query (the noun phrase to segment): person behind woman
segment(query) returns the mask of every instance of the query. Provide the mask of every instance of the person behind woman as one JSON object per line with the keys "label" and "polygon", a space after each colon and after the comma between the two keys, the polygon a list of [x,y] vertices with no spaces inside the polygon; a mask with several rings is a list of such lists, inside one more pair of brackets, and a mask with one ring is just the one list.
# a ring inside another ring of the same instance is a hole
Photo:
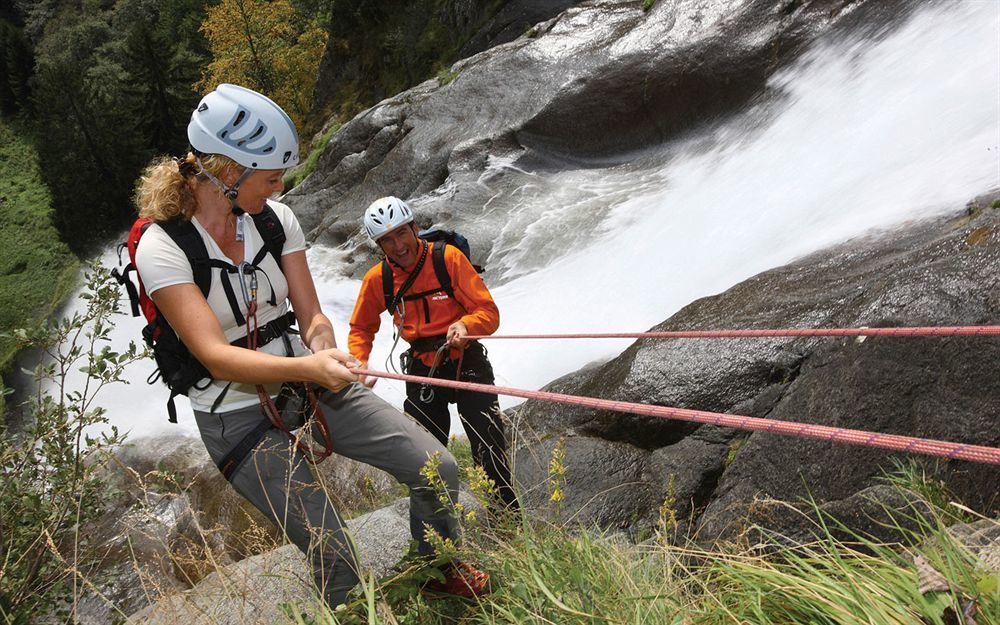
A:
{"label": "person behind woman", "polygon": [[[445,538],[458,539],[454,513],[443,508],[420,470],[433,455],[441,457],[438,470],[453,500],[457,491],[457,466],[453,457],[427,431],[363,387],[349,368],[358,362],[338,348],[331,322],[322,311],[307,263],[303,231],[289,207],[268,198],[283,190],[283,170],[297,162],[299,146],[295,127],[283,110],[267,97],[241,86],[222,84],[202,99],[187,128],[192,151],[181,159],[155,159],[139,181],[136,198],[140,216],[153,221],[138,243],[136,265],[146,290],[167,322],[210,375],[188,393],[199,430],[210,455],[220,468],[234,459],[234,450],[245,448],[224,471],[234,488],[274,522],[311,560],[317,584],[331,608],[339,605],[359,579],[358,560],[343,521],[305,462],[306,457],[284,432],[269,426],[261,404],[276,399],[282,417],[294,426],[301,425],[309,403],[281,383],[302,382],[312,386],[332,440],[331,451],[385,470],[410,488],[410,527],[421,554],[434,553],[424,536],[427,525]],[[213,267],[207,299],[196,285],[191,263],[167,230],[183,220],[192,223],[205,244]],[[268,206],[275,213],[286,236],[279,260],[262,251],[266,241],[247,214],[258,214]],[[450,588],[466,595],[485,589],[485,574],[464,565],[448,570]],[[251,301],[256,301],[257,326],[265,329],[255,350],[245,348]],[[284,320],[291,304],[301,333],[290,333]],[[260,289],[249,289],[246,282],[259,277]],[[258,397],[258,384],[267,395]]]}

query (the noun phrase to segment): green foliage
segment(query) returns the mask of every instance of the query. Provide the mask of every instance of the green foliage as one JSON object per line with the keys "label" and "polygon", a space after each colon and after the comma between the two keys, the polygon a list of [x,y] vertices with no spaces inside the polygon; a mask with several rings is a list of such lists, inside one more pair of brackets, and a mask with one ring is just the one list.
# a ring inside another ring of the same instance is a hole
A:
{"label": "green foliage", "polygon": [[122,85],[122,93],[127,97],[130,119],[134,119],[136,130],[142,143],[156,153],[180,154],[187,148],[186,127],[197,98],[191,87],[198,76],[198,67],[206,58],[198,49],[201,43],[195,33],[191,33],[188,40],[177,38],[173,31],[173,23],[178,20],[188,28],[192,27],[187,16],[173,15],[164,9],[175,5],[147,0],[118,0],[111,18],[115,30],[121,37],[107,51],[128,77],[128,84]]}
{"label": "green foliage", "polygon": [[[197,75],[198,43],[179,37],[187,26],[177,12],[176,2],[157,3],[151,0],[120,0],[107,8],[101,3],[64,4],[44,22],[44,36],[36,47],[36,77],[32,96],[34,121],[43,177],[52,194],[55,226],[72,249],[82,254],[95,248],[133,218],[132,189],[138,174],[155,153],[179,152],[185,144],[183,129],[198,96],[189,87]],[[189,0],[181,0],[180,6],[193,5]]]}
{"label": "green foliage", "polygon": [[727,448],[726,455],[723,461],[725,467],[727,468],[732,465],[740,451],[746,442],[748,438],[737,438],[730,442]]}
{"label": "green foliage", "polygon": [[657,0],[642,0],[642,11],[647,12],[652,9],[656,1]]}
{"label": "green foliage", "polygon": [[961,510],[951,505],[955,498],[948,488],[944,480],[937,475],[939,468],[935,465],[929,468],[924,460],[909,459],[904,461],[894,460],[894,469],[883,476],[882,481],[902,491],[912,492],[922,500],[930,503],[933,508],[941,511],[943,521],[949,524],[972,521],[972,517]]}
{"label": "green foliage", "polygon": [[201,28],[212,50],[212,58],[204,70],[197,86],[201,91],[207,91],[224,82],[241,84],[265,93],[282,106],[299,128],[312,105],[312,94],[323,52],[326,46],[327,32],[316,23],[304,21],[289,0],[223,0],[209,10]]}
{"label": "green foliage", "polygon": [[[94,267],[87,277],[86,310],[50,326],[34,330],[17,330],[11,333],[26,347],[39,349],[49,357],[32,371],[39,390],[30,403],[30,418],[23,431],[16,433],[0,428],[0,598],[2,622],[14,622],[48,612],[55,606],[69,604],[80,594],[80,583],[102,559],[85,529],[89,521],[97,518],[112,502],[115,494],[103,477],[102,467],[110,460],[110,449],[124,440],[114,428],[94,439],[87,433],[107,422],[103,410],[94,404],[95,397],[104,386],[122,381],[123,369],[140,355],[133,343],[124,353],[113,352],[109,346],[112,317],[118,310],[118,287],[105,268]],[[80,369],[88,375],[81,389],[66,387],[67,373]]]}
{"label": "green foliage", "polygon": [[[959,615],[970,609],[979,625],[1000,623],[1000,582],[995,571],[990,571],[947,531],[948,512],[927,501],[931,513],[915,525],[905,512],[895,514],[895,526],[906,545],[885,545],[860,537],[850,543],[838,541],[826,528],[837,526],[836,520],[824,517],[813,543],[792,547],[778,535],[755,545],[731,544],[707,552],[694,545],[677,546],[661,541],[635,545],[592,530],[526,523],[511,540],[467,540],[458,557],[478,563],[492,575],[492,593],[476,600],[426,595],[420,588],[432,575],[424,565],[404,565],[398,573],[376,583],[367,581],[353,603],[317,621],[326,625],[365,624],[429,625],[558,623],[562,625],[624,624],[637,625],[717,625],[747,623],[758,625],[941,625],[964,622]],[[936,589],[921,593],[917,565],[930,566],[945,581]],[[910,494],[919,491],[922,478],[912,473],[896,473],[896,486]],[[1000,520],[981,520],[995,525],[982,531],[1000,530]]]}
{"label": "green foliage", "polygon": [[330,5],[329,26],[330,40],[325,59],[338,77],[339,88],[320,115],[336,114],[342,119],[346,119],[383,98],[401,91],[436,75],[446,84],[455,77],[449,73],[437,74],[439,68],[448,67],[458,59],[461,49],[483,24],[505,4],[504,0],[471,4],[455,0],[415,0],[411,2],[369,2],[365,0],[333,0]]}
{"label": "green foliage", "polygon": [[464,435],[460,437],[456,435],[452,435],[449,440],[448,449],[457,462],[460,475],[465,475],[467,471],[476,466],[472,454],[471,444],[467,436]]}
{"label": "green foliage", "polygon": [[443,68],[438,71],[436,76],[441,86],[445,86],[449,84],[458,76],[459,72],[453,71],[449,68]]}
{"label": "green foliage", "polygon": [[[51,221],[50,197],[40,177],[36,152],[16,127],[0,120],[0,249],[4,250],[0,258],[0,328],[32,327],[50,315],[72,289],[77,278],[78,260],[61,241]],[[10,336],[0,336],[0,374],[8,368],[17,350],[16,341]]]}
{"label": "green foliage", "polygon": [[29,104],[29,81],[33,73],[34,58],[31,47],[21,29],[6,19],[0,17],[0,68],[4,68],[0,73],[0,114],[11,115],[19,112]]}
{"label": "green foliage", "polygon": [[314,171],[320,157],[323,153],[326,147],[332,138],[340,128],[342,124],[336,123],[332,123],[330,128],[317,138],[314,139],[307,157],[300,166],[290,171],[284,179],[285,190],[293,188],[299,184],[310,174]]}

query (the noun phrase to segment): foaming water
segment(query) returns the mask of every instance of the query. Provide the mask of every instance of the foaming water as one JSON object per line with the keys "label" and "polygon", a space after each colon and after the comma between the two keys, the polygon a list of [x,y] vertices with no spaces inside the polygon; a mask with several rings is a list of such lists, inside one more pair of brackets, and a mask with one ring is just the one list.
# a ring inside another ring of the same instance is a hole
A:
{"label": "foaming water", "polygon": [[[495,162],[492,171],[520,177],[523,183],[513,195],[494,198],[484,211],[500,210],[510,215],[487,262],[491,273],[509,280],[492,290],[502,314],[501,333],[644,331],[695,299],[721,291],[754,274],[854,236],[953,210],[975,195],[1000,185],[1000,2],[964,2],[928,6],[881,40],[842,40],[821,45],[770,81],[766,100],[688,143],[672,145],[635,161],[604,170],[582,170],[543,175],[513,170],[511,163]],[[592,361],[610,358],[627,346],[628,341],[494,341],[486,342],[499,384],[533,389]],[[136,434],[166,429],[164,388],[143,383],[153,366],[129,374],[134,383],[105,393],[100,401],[115,424]],[[340,345],[346,344],[347,323],[360,283],[337,275],[339,251],[315,247],[309,252],[323,306],[334,323]],[[383,369],[393,339],[385,321],[371,358],[371,366]],[[375,390],[394,405],[402,405],[402,385],[382,380]],[[138,336],[141,323],[124,320],[116,330],[116,345]],[[180,400],[182,431],[197,433],[185,401]]]}
{"label": "foaming water", "polygon": [[[862,233],[954,210],[973,196],[1000,184],[1000,3],[947,3],[924,11],[882,41],[844,41],[819,47],[769,82],[779,102],[752,110],[717,129],[713,149],[686,157],[682,148],[670,155],[662,172],[666,184],[653,192],[637,194],[614,206],[587,247],[571,250],[549,266],[494,289],[503,314],[502,332],[641,331],[663,320],[694,299],[719,292],[759,272]],[[628,343],[605,341],[497,341],[487,343],[497,370],[510,385],[533,388],[591,361],[615,356]]]}

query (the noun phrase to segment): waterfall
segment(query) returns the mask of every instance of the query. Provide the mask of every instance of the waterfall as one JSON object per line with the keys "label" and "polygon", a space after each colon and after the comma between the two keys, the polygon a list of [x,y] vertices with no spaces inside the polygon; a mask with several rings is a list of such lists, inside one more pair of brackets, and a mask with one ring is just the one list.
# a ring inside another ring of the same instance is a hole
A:
{"label": "waterfall", "polygon": [[[717,293],[753,275],[841,241],[876,230],[891,231],[910,221],[950,212],[975,195],[1000,185],[1000,4],[989,2],[929,4],[884,36],[868,39],[845,37],[821,41],[796,62],[772,77],[763,96],[739,113],[700,133],[612,167],[545,174],[523,173],[526,191],[508,203],[512,221],[531,219],[516,238],[501,232],[487,265],[509,280],[492,291],[501,311],[501,333],[643,331],[697,298]],[[611,358],[628,345],[628,341],[497,341],[486,342],[499,384],[533,389],[593,361]],[[108,391],[100,400],[113,423],[136,434],[166,429],[166,388],[144,384],[153,364],[129,374],[134,383]],[[324,309],[334,322],[339,344],[346,345],[347,323],[360,283],[337,274],[338,251],[315,246],[309,253]],[[383,323],[370,364],[381,369],[392,343],[387,321]],[[392,404],[402,405],[402,385],[381,380],[375,389]],[[115,330],[115,342],[137,338],[142,324],[124,318]],[[181,431],[197,433],[185,401],[179,401]],[[511,168],[511,163],[493,162],[491,168]]]}

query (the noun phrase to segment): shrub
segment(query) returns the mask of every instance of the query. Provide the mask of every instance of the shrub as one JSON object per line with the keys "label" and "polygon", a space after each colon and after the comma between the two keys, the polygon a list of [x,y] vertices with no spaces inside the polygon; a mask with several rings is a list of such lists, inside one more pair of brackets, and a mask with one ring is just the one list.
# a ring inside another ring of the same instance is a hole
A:
{"label": "shrub", "polygon": [[341,123],[333,123],[328,130],[321,135],[318,139],[314,139],[309,154],[301,166],[290,171],[284,179],[285,190],[293,188],[299,184],[310,174],[314,171],[319,158],[334,135],[341,128]]}
{"label": "shrub", "polygon": [[[83,581],[98,562],[99,554],[82,527],[102,513],[116,496],[102,475],[112,448],[124,440],[115,428],[94,438],[87,433],[107,422],[103,410],[94,404],[95,397],[104,386],[122,381],[124,367],[142,355],[132,343],[124,353],[113,352],[108,345],[112,317],[117,311],[119,290],[106,270],[96,267],[87,274],[86,311],[36,330],[16,330],[11,333],[22,347],[39,349],[48,357],[31,372],[39,390],[30,401],[28,423],[20,433],[0,427],[0,615],[3,622],[19,622],[60,605],[72,605],[81,594]],[[67,388],[67,373],[78,368],[87,374],[82,389]]]}

